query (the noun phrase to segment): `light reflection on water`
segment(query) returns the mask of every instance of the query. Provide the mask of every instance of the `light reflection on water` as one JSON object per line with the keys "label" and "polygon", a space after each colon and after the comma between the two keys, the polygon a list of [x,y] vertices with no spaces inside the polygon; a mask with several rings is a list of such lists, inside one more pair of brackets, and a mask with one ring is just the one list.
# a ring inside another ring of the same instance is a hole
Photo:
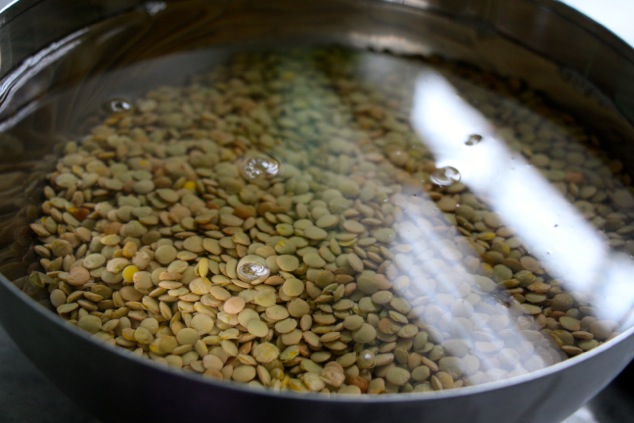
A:
{"label": "light reflection on water", "polygon": [[[600,318],[623,321],[633,302],[634,292],[625,284],[632,268],[631,258],[611,252],[604,240],[539,172],[511,147],[517,147],[499,133],[494,124],[464,100],[449,80],[424,65],[394,59],[388,56],[369,55],[359,59],[354,70],[369,80],[403,76],[404,83],[375,84],[381,89],[397,91],[388,107],[390,123],[375,131],[363,127],[355,118],[368,104],[350,104],[334,84],[318,82],[327,78],[305,64],[300,72],[286,72],[288,101],[306,102],[306,98],[323,100],[310,105],[310,112],[289,108],[286,117],[308,122],[335,109],[341,114],[332,118],[336,129],[308,123],[295,132],[287,128],[282,131],[283,137],[295,136],[301,148],[310,148],[310,154],[299,154],[300,148],[274,147],[264,155],[248,155],[235,162],[243,166],[242,178],[265,187],[286,179],[299,196],[307,194],[316,168],[323,190],[319,205],[331,207],[331,194],[337,193],[342,200],[332,204],[332,212],[340,214],[353,204],[340,193],[348,190],[357,191],[364,180],[378,178],[374,172],[385,171],[389,184],[365,199],[375,202],[377,213],[383,213],[382,205],[389,206],[396,219],[378,223],[397,233],[401,243],[382,242],[394,249],[385,254],[387,264],[394,254],[394,278],[390,275],[391,265],[382,266],[376,273],[393,279],[380,287],[405,298],[411,303],[412,313],[405,316],[377,306],[367,307],[372,292],[364,292],[365,318],[380,329],[386,320],[389,324],[373,346],[380,352],[382,347],[409,349],[413,342],[406,336],[399,340],[395,333],[401,323],[411,326],[409,319],[429,334],[434,348],[438,347],[441,364],[462,368],[450,370],[469,384],[476,384],[535,371],[565,358],[554,340],[541,330],[545,326],[526,314],[513,296],[500,287],[511,277],[493,279],[483,277],[480,253],[469,244],[481,229],[466,235],[456,223],[460,203],[454,204],[455,210],[444,213],[439,203],[452,201],[452,189],[459,185],[484,205],[477,213],[488,213],[488,209],[499,215],[502,226],[511,228],[529,252],[570,292],[596,305]],[[401,137],[392,150],[383,151],[388,158],[380,167],[375,165],[376,158],[365,160],[362,145],[346,141],[345,137],[361,140],[372,137],[389,145],[390,129]],[[269,272],[265,264],[249,262],[240,280],[250,282]],[[352,268],[361,280],[363,264],[341,261],[331,265]],[[406,166],[410,153],[422,155],[413,175]],[[305,73],[315,74],[317,83],[302,81]],[[368,103],[384,101],[380,93]],[[401,290],[401,276],[406,276],[408,281]],[[420,139],[416,139],[407,124],[412,125]],[[414,365],[401,356],[399,364]],[[428,353],[420,348],[412,356]],[[291,89],[302,85],[304,90],[296,92]],[[482,278],[490,285],[483,289]],[[332,148],[328,155],[324,146]]]}
{"label": "light reflection on water", "polygon": [[[437,260],[426,260],[421,256],[432,257],[443,256],[443,249],[445,242],[458,236],[458,232],[450,226],[439,236],[434,227],[426,223],[429,216],[422,216],[421,209],[434,210],[437,219],[443,219],[442,214],[436,210],[430,200],[422,208],[420,199],[416,197],[400,196],[396,204],[402,208],[418,229],[416,238],[424,242],[412,242],[412,246],[418,259],[416,263],[409,263],[407,267],[413,285],[423,286],[433,280],[436,289],[422,289],[422,296],[429,296],[428,305],[422,312],[421,319],[432,327],[431,332],[448,342],[443,345],[451,355],[463,355],[451,348],[450,340],[458,339],[470,346],[469,354],[475,354],[479,363],[479,370],[486,375],[487,380],[495,380],[500,360],[504,361],[507,355],[515,356],[516,352],[524,350],[527,354],[522,356],[524,360],[506,364],[511,376],[538,369],[564,358],[557,354],[554,342],[544,337],[540,340],[534,338],[539,329],[536,324],[523,320],[524,325],[520,328],[517,323],[517,315],[501,303],[485,295],[474,298],[467,295],[479,291],[476,279],[463,264],[459,257],[455,257],[451,269],[441,269]],[[500,291],[497,295],[508,302],[510,296]],[[496,351],[485,351],[484,344],[494,346]],[[529,331],[533,338],[527,339],[524,331]],[[433,254],[424,254],[425,249],[433,250]],[[473,382],[480,383],[486,380],[479,379]],[[538,346],[534,350],[528,343]]]}
{"label": "light reflection on water", "polygon": [[[427,70],[416,80],[411,118],[414,129],[436,157],[437,166],[452,166],[460,170],[463,182],[480,198],[484,198],[505,224],[512,228],[530,251],[541,263],[545,270],[560,281],[567,291],[588,300],[593,305],[598,318],[619,322],[622,327],[631,323],[631,314],[634,304],[634,289],[629,280],[634,271],[632,258],[624,254],[611,251],[604,238],[586,222],[571,204],[524,159],[510,150],[489,121],[458,95],[456,89],[441,74]],[[476,146],[466,146],[464,142],[472,133],[482,134],[483,140]],[[444,281],[450,284],[456,281]]]}

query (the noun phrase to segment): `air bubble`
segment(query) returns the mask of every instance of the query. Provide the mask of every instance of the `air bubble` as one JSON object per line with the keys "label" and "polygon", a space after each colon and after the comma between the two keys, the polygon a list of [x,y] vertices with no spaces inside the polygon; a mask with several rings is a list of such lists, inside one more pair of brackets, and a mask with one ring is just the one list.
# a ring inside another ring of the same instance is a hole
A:
{"label": "air bubble", "polygon": [[269,276],[270,272],[265,260],[263,257],[255,255],[248,255],[239,260],[236,271],[238,278],[243,281],[253,284],[262,282]]}
{"label": "air bubble", "polygon": [[128,100],[120,98],[113,98],[104,103],[103,108],[106,112],[113,113],[123,113],[132,111],[134,107],[132,103]]}
{"label": "air bubble", "polygon": [[357,364],[359,368],[364,369],[369,369],[374,367],[376,359],[374,352],[370,350],[364,350],[360,352],[360,353],[357,359]]}
{"label": "air bubble", "polygon": [[469,135],[469,136],[465,142],[465,145],[469,146],[473,146],[481,142],[483,138],[481,135],[475,134],[474,134]]}
{"label": "air bubble", "polygon": [[431,182],[439,186],[444,187],[450,186],[454,184],[459,182],[461,178],[461,174],[456,168],[449,166],[446,167],[438,168],[430,175]]}
{"label": "air bubble", "polygon": [[255,154],[251,154],[244,158],[240,167],[241,174],[245,179],[250,180],[261,178],[267,179],[272,178],[280,173],[281,166],[279,161],[272,157],[262,153],[257,153]]}

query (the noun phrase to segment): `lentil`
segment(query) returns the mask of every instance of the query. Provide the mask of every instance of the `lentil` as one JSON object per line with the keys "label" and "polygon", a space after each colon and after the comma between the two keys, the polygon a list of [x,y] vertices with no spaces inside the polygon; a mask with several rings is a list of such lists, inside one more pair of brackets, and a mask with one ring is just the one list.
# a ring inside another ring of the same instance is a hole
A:
{"label": "lentil", "polygon": [[[441,390],[489,381],[537,368],[596,347],[616,333],[616,322],[594,319],[587,300],[568,292],[527,249],[509,225],[472,192],[456,167],[437,167],[430,150],[420,142],[395,103],[408,101],[398,74],[358,78],[344,51],[333,49],[288,56],[247,54],[185,88],[169,87],[154,90],[123,113],[112,114],[79,144],[71,143],[48,178],[41,219],[31,224],[44,272],[32,272],[30,281],[47,289],[50,301],[60,315],[79,327],[147,357],[208,376],[303,391],[355,394]],[[562,146],[558,126],[545,123],[537,135],[531,108],[496,102],[483,107],[516,150],[572,199],[572,204],[597,227],[608,232],[613,247],[634,250],[626,235],[632,232],[631,216],[624,211],[634,204],[630,189],[604,185],[603,164],[573,146]],[[454,83],[467,95],[486,103],[487,93],[458,78]],[[474,149],[487,144],[487,136],[470,133],[463,144]],[[520,345],[508,345],[516,325],[522,333]],[[496,81],[505,93],[514,91],[512,81]],[[514,128],[502,127],[504,117],[523,123]],[[466,68],[458,72],[477,80],[485,77]],[[529,90],[534,108],[546,109]],[[575,124],[565,123],[571,134],[581,131]],[[269,69],[283,69],[279,79]],[[451,72],[452,65],[437,63]]]}

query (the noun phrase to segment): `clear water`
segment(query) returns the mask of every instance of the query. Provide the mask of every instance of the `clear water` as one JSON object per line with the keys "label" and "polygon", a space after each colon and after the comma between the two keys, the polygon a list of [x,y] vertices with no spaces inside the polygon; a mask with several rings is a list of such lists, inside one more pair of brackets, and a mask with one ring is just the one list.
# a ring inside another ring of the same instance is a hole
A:
{"label": "clear water", "polygon": [[[72,246],[72,255],[61,254],[53,236],[40,235],[36,254],[50,278],[31,277],[62,304],[54,304],[62,317],[86,329],[91,315],[99,317],[98,337],[159,362],[230,380],[236,367],[261,365],[269,376],[254,375],[248,381],[280,389],[383,393],[437,390],[489,382],[530,372],[596,347],[629,325],[634,295],[628,279],[633,269],[634,195],[621,161],[606,156],[593,132],[517,80],[500,78],[462,65],[335,48],[230,53],[208,50],[178,53],[92,77],[71,95],[54,91],[35,114],[27,107],[4,121],[3,147],[25,157],[24,145],[31,146],[39,161],[32,164],[32,181],[50,183],[43,207],[24,206],[20,221],[76,234],[78,226],[89,230],[91,238]],[[124,252],[133,220],[142,223],[152,236],[140,237],[135,249],[153,251],[167,243],[186,254],[167,262],[151,261],[143,267],[135,253]],[[247,319],[223,312],[223,294],[210,295],[210,285],[241,298],[270,328],[266,335],[250,334]],[[70,268],[85,266],[86,255],[102,254],[108,262],[124,257],[131,268],[127,277],[118,266],[91,269],[87,284],[72,284]],[[47,108],[56,110],[51,126],[65,129],[57,150],[50,149],[50,140],[33,132],[34,116],[40,120]],[[276,346],[280,357],[262,362],[230,355],[232,348],[250,350],[265,341]],[[177,334],[193,324],[204,347],[165,351],[161,339],[175,337],[182,346],[190,345]],[[171,290],[189,287],[170,300],[168,289],[161,290],[161,271],[180,273]],[[133,332],[155,321],[165,328],[153,331],[151,342],[139,342]],[[223,369],[210,368],[204,360],[204,349],[224,353]],[[203,257],[214,263],[207,276],[195,277],[194,266]],[[189,210],[184,217],[175,203],[154,189],[170,189]],[[329,361],[338,361],[345,376],[342,382],[325,370]],[[212,316],[215,327],[202,329],[193,322],[199,314]],[[148,270],[152,287],[145,287],[131,275]],[[193,236],[215,241],[200,248],[184,242]],[[16,272],[15,256],[9,254],[2,272]],[[5,164],[7,174],[21,176],[20,166]],[[273,306],[285,308],[282,320],[270,315]],[[111,245],[101,238],[114,232],[122,237]],[[363,324],[352,323],[346,316],[361,316]],[[317,383],[305,374],[315,371],[321,376]],[[157,218],[143,220],[141,207]],[[127,307],[133,312],[121,317],[116,311]],[[5,197],[15,188],[7,182]],[[30,187],[34,197],[43,191]]]}

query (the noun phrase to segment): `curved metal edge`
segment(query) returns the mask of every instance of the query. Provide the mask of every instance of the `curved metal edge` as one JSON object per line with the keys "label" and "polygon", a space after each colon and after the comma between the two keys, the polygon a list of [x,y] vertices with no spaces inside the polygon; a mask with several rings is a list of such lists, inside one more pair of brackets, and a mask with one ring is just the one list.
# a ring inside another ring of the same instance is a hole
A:
{"label": "curved metal edge", "polygon": [[[558,0],[522,0],[536,8],[554,12],[560,17],[585,30],[611,47],[629,61],[634,63],[634,51],[628,44],[609,29],[573,7]],[[492,20],[501,7],[513,7],[508,0],[484,0],[471,2],[456,0],[408,0],[396,1],[382,0],[386,2],[393,3],[418,9],[450,12],[458,18],[467,20],[484,22]]]}
{"label": "curved metal edge", "polygon": [[[383,397],[360,398],[352,397],[326,397],[316,394],[279,393],[256,389],[247,386],[224,382],[218,382],[211,380],[206,380],[181,372],[161,366],[148,360],[139,358],[119,349],[111,348],[114,353],[131,360],[141,367],[161,372],[166,375],[181,377],[226,390],[230,389],[235,392],[252,395],[256,394],[272,398],[283,398],[295,400],[305,400],[309,402],[335,402],[356,404],[360,403],[417,402],[442,398],[452,398],[504,389],[517,384],[524,383],[552,375],[557,372],[568,369],[579,364],[588,362],[592,358],[604,353],[613,347],[622,343],[631,337],[634,332],[634,327],[610,341],[591,351],[541,370],[525,375],[473,387],[468,387],[450,391],[405,395],[387,395]],[[76,328],[64,324],[62,319],[41,307],[35,305],[33,301],[14,287],[4,278],[0,276],[0,284],[2,288],[6,287],[8,292],[33,309],[45,319],[58,327],[91,344],[102,349],[104,344],[94,339],[87,334]],[[535,0],[531,3],[548,4],[555,4],[542,0]],[[585,16],[579,15],[579,19],[586,20]],[[564,5],[559,5],[573,11],[579,13]],[[597,30],[603,30],[597,23]],[[29,3],[38,3],[38,1],[29,1]],[[633,353],[630,351],[630,358]]]}
{"label": "curved metal edge", "polygon": [[[0,9],[0,30],[5,25],[10,23],[31,9],[35,8],[40,4],[44,4],[52,0],[12,0],[12,1]],[[103,7],[111,13],[115,13],[119,10],[124,10],[130,7],[137,6],[143,3],[143,0],[107,0],[105,1],[99,1]],[[70,16],[74,10],[72,6],[74,2],[78,9],[86,7],[84,3],[75,1],[66,5],[66,10]],[[91,1],[91,4],[96,5],[97,1]]]}
{"label": "curved metal edge", "polygon": [[566,19],[590,33],[607,45],[631,63],[634,63],[634,49],[624,40],[603,24],[596,21],[589,16],[569,5],[557,0],[531,0],[531,1],[549,5],[564,19]]}
{"label": "curved metal edge", "polygon": [[[570,368],[604,353],[618,344],[625,342],[634,336],[634,327],[631,327],[617,336],[592,350],[536,371],[527,374],[474,386],[469,386],[451,390],[404,394],[389,394],[377,396],[327,396],[316,393],[297,393],[289,391],[276,392],[268,389],[258,388],[238,383],[204,378],[171,368],[137,356],[126,350],[113,346],[94,338],[86,332],[66,322],[60,317],[36,302],[0,274],[0,287],[15,300],[19,301],[52,324],[68,332],[70,336],[78,337],[96,347],[106,349],[119,357],[131,360],[140,366],[172,376],[176,376],[200,383],[208,384],[213,387],[231,390],[243,394],[254,394],[269,397],[306,400],[308,402],[337,402],[354,404],[369,402],[389,403],[396,402],[416,402],[465,396],[504,389],[510,386],[530,382]],[[3,325],[9,334],[13,337],[10,326]],[[630,351],[630,360],[634,357],[634,350]],[[9,300],[0,296],[0,302]]]}
{"label": "curved metal edge", "polygon": [[565,68],[570,68],[589,81],[608,97],[630,124],[634,124],[634,49],[627,43],[603,25],[593,20],[588,16],[568,5],[556,0],[519,0],[510,2],[505,0],[484,0],[471,2],[456,0],[404,0],[400,2],[388,2],[394,5],[409,7],[415,10],[444,10],[450,12],[455,19],[478,28],[484,33],[496,33]]}
{"label": "curved metal edge", "polygon": [[17,18],[20,15],[30,8],[45,0],[13,0],[2,8],[0,8],[0,30],[6,24]]}
{"label": "curved metal edge", "polygon": [[[572,69],[589,81],[608,97],[630,124],[634,124],[634,50],[623,40],[603,26],[582,13],[566,4],[552,0],[521,0],[517,2],[506,2],[502,0],[491,0],[494,4],[489,15],[490,25],[500,34],[563,67]],[[557,32],[551,29],[557,24]]]}
{"label": "curved metal edge", "polygon": [[[518,376],[500,381],[450,391],[407,395],[407,400],[418,401],[433,397],[452,397],[505,388],[511,385],[528,381],[545,376],[574,365],[581,361],[588,360],[614,344],[622,341],[634,333],[634,328],[631,328],[614,339],[591,351],[526,375]],[[619,38],[603,27],[569,6],[553,0],[519,0],[555,11],[558,15],[585,30],[585,26],[589,27],[588,32],[602,39],[616,43],[617,50],[621,50],[634,61],[634,51],[630,48]],[[484,8],[479,10],[465,9],[455,10],[458,17],[467,18],[473,18],[478,13],[483,13],[489,17],[499,13],[504,1],[489,0],[484,2]],[[385,0],[367,0],[367,4],[378,3],[391,3],[397,6],[406,6],[418,9],[432,9],[436,11],[443,9],[443,0],[432,1],[408,0],[396,3]],[[17,0],[6,8],[7,22],[41,3],[45,3],[50,0]],[[116,348],[112,348],[114,353],[124,355],[128,358],[135,360],[140,364],[147,365],[159,370],[194,378],[190,375],[165,368],[148,360],[141,359]],[[77,328],[64,326],[76,336],[80,336],[100,346],[108,345],[96,340]],[[0,282],[16,295],[22,297],[28,301],[32,301],[0,275]],[[52,313],[38,306],[38,312],[45,313],[45,317],[56,324],[60,325],[64,322]],[[386,395],[372,400],[382,402],[392,402],[397,396],[399,401],[405,400],[403,395]],[[138,6],[143,1],[133,0],[119,2],[130,7]],[[323,400],[322,395],[301,394],[301,398]],[[335,401],[348,401],[359,402],[358,398],[335,397]],[[218,383],[212,380],[206,381],[215,386],[230,387],[231,383]],[[236,383],[235,389],[240,390],[254,391],[253,388],[245,387]],[[288,393],[274,393],[275,397],[287,395],[295,398],[298,394]],[[481,23],[487,21],[480,18]],[[262,391],[266,395],[270,392]],[[123,6],[120,11],[126,10]]]}
{"label": "curved metal edge", "polygon": [[139,7],[144,0],[96,0],[90,1],[62,0],[15,0],[0,11],[0,74],[5,74],[16,67],[34,53],[40,50],[79,29],[106,18],[114,16]]}

